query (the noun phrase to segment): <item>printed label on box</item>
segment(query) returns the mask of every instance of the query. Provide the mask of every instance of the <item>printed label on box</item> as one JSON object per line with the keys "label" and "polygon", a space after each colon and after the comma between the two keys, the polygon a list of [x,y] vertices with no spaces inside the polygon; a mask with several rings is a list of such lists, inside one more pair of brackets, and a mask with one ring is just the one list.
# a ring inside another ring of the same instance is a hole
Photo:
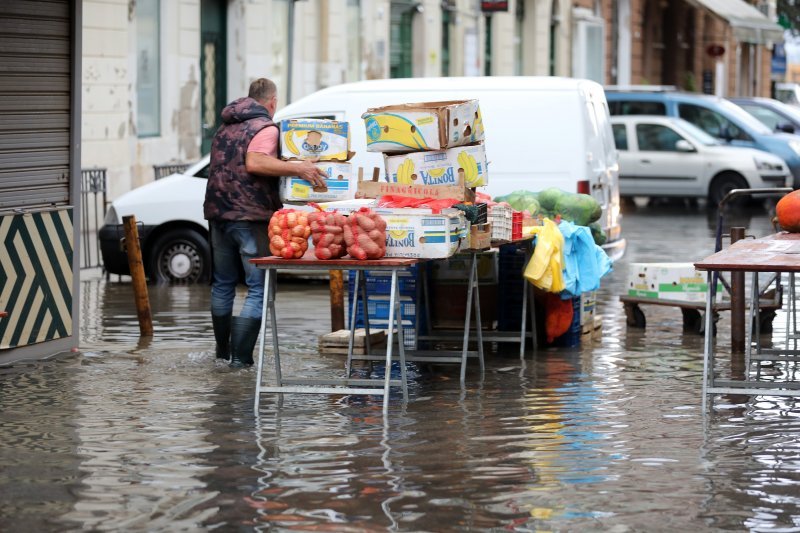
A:
{"label": "printed label on box", "polygon": [[327,190],[315,190],[309,182],[298,177],[281,177],[280,196],[282,202],[297,202],[316,201],[320,202],[352,199],[355,193],[351,173],[351,164],[331,161],[324,161],[315,165],[329,176],[325,181]]}
{"label": "printed label on box", "polygon": [[281,158],[289,160],[318,158],[323,161],[328,160],[347,161],[351,155],[349,151],[349,124],[345,122],[317,119],[293,119],[280,122]]}
{"label": "printed label on box", "polygon": [[385,163],[386,173],[390,182],[409,185],[413,184],[431,186],[454,185],[464,183],[466,187],[476,187],[488,185],[488,167],[483,143],[475,145],[461,146],[440,151],[420,152],[414,152],[402,155],[386,155],[384,159]]}

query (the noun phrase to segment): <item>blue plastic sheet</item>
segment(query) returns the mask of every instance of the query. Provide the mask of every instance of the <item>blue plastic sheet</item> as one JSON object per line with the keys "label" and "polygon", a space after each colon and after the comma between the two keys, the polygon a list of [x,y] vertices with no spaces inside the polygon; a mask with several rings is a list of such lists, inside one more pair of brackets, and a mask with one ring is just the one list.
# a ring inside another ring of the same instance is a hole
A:
{"label": "blue plastic sheet", "polygon": [[564,291],[561,296],[579,296],[581,293],[596,290],[600,287],[600,279],[607,274],[612,271],[612,264],[607,254],[594,241],[589,228],[584,226],[578,226],[568,221],[561,221],[558,227],[564,239],[563,253],[564,257]]}

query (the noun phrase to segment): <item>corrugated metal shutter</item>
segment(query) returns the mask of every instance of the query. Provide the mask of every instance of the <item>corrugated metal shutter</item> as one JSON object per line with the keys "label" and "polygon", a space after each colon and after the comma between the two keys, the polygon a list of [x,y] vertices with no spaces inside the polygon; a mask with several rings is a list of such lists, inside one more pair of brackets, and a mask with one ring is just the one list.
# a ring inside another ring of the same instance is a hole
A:
{"label": "corrugated metal shutter", "polygon": [[69,0],[51,0],[33,1],[16,0],[0,3],[0,212],[65,204],[69,203],[70,121],[71,4]]}

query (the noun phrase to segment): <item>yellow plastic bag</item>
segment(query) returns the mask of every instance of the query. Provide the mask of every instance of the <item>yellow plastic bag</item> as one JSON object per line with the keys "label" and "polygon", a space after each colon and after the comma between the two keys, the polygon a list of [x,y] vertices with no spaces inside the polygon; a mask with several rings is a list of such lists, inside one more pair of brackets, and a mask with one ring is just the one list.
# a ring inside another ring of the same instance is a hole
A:
{"label": "yellow plastic bag", "polygon": [[533,255],[524,272],[524,277],[537,287],[549,292],[559,293],[565,288],[563,275],[564,261],[563,255],[564,239],[556,224],[552,220],[545,218],[542,226],[533,227],[537,239]]}

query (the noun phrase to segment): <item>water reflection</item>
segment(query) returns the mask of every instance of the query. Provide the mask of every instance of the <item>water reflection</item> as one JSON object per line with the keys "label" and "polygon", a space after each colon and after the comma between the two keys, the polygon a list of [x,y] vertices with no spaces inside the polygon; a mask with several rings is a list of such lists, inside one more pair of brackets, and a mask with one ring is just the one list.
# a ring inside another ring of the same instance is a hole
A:
{"label": "water reflection", "polygon": [[[207,287],[150,287],[155,336],[140,343],[130,286],[95,278],[82,281],[81,355],[65,360],[0,369],[0,495],[0,530],[211,530],[384,531],[517,530],[589,531],[800,530],[800,419],[800,405],[792,399],[717,397],[713,416],[701,417],[700,402],[703,338],[683,331],[679,310],[650,306],[645,329],[628,329],[618,295],[623,292],[630,262],[693,261],[713,251],[714,225],[704,209],[642,207],[624,216],[629,250],[599,291],[599,311],[603,317],[602,337],[575,349],[546,349],[521,364],[513,344],[488,358],[483,378],[471,366],[463,390],[455,367],[416,368],[407,406],[394,397],[388,418],[381,417],[382,398],[303,395],[264,395],[259,413],[252,412],[254,371],[232,372],[214,362]],[[317,355],[317,336],[328,329],[328,297],[322,285],[284,284],[277,295],[285,372],[326,376],[343,371],[344,359]],[[765,210],[749,213],[748,233],[763,235],[771,231]],[[717,343],[723,351],[730,343],[729,318],[722,314]],[[785,314],[777,313],[773,342],[784,339]],[[722,356],[719,371],[728,372],[729,362]]]}

